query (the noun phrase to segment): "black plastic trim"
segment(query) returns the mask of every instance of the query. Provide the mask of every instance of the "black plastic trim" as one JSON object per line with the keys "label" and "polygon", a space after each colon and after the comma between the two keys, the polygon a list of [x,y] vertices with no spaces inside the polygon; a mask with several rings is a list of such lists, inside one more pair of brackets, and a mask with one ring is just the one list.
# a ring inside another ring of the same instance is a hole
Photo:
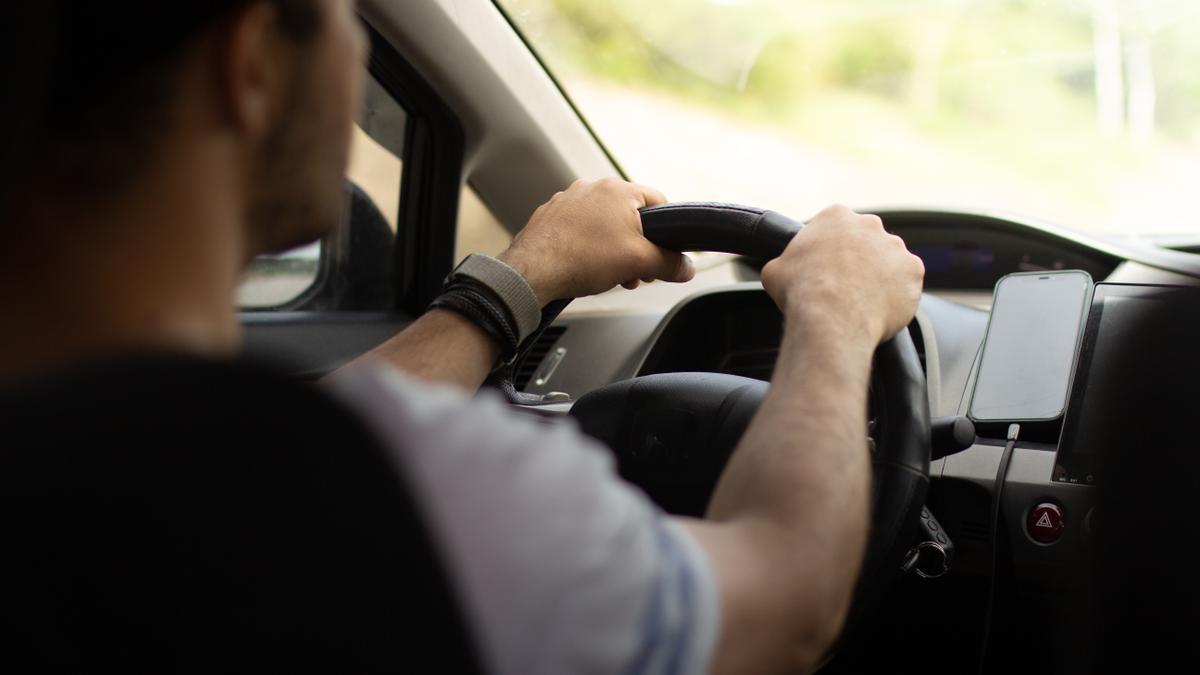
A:
{"label": "black plastic trim", "polygon": [[452,270],[465,143],[463,127],[456,114],[408,62],[400,56],[381,34],[368,24],[367,28],[372,48],[369,68],[384,89],[398,101],[408,114],[404,153],[396,252],[397,288],[397,309],[415,315],[421,313],[441,289],[443,278]]}

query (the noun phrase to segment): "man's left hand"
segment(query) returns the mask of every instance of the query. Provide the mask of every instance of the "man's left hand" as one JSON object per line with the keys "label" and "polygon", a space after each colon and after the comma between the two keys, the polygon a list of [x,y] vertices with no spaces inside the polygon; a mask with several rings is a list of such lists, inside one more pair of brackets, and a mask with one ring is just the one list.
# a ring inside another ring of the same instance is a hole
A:
{"label": "man's left hand", "polygon": [[593,182],[578,180],[537,209],[526,226],[499,258],[526,277],[543,306],[553,300],[586,296],[604,292],[618,285],[633,289],[641,280],[688,281],[694,276],[694,269],[687,255],[659,248],[643,236],[639,208],[666,203],[666,197],[652,188],[611,178]]}

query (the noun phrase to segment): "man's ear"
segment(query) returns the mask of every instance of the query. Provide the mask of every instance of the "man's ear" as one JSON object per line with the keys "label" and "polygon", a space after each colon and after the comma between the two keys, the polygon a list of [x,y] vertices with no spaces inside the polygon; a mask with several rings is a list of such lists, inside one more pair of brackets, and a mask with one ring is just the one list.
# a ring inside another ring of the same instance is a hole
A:
{"label": "man's ear", "polygon": [[288,75],[288,54],[283,45],[278,30],[278,15],[272,3],[254,2],[230,20],[226,28],[227,39],[221,48],[221,78],[230,121],[237,131],[257,140],[267,134],[284,104]]}

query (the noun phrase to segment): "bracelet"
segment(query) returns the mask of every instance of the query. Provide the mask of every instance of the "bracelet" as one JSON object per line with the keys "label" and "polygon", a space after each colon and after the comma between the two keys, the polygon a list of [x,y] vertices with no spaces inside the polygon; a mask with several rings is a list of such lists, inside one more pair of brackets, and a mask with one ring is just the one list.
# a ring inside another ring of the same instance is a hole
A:
{"label": "bracelet", "polygon": [[463,260],[448,277],[445,284],[447,290],[460,282],[471,282],[474,286],[486,289],[495,306],[504,311],[516,335],[518,344],[524,342],[541,324],[541,307],[536,295],[524,277],[504,262],[486,255],[472,254]]}
{"label": "bracelet", "polygon": [[460,282],[449,289],[449,293],[468,299],[483,311],[483,313],[497,330],[501,338],[502,357],[507,361],[515,355],[519,348],[520,340],[510,318],[496,301],[488,289]]}
{"label": "bracelet", "polygon": [[520,342],[508,316],[498,305],[485,289],[469,282],[461,281],[453,283],[430,305],[430,309],[447,309],[462,315],[480,328],[500,347],[502,364],[509,364],[516,358]]}

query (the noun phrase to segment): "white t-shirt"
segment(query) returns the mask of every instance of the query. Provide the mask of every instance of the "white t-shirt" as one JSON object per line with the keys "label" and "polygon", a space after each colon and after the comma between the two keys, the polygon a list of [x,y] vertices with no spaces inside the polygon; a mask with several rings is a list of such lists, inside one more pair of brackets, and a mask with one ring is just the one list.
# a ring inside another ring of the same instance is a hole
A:
{"label": "white t-shirt", "polygon": [[719,604],[717,585],[708,558],[695,540],[636,489],[618,479],[609,450],[581,434],[569,421],[543,423],[512,412],[495,393],[469,398],[459,391],[418,382],[384,366],[355,366],[341,372],[328,383],[335,395],[359,412],[388,448],[415,493],[465,605],[465,612],[488,672],[523,675],[585,673],[699,673],[708,671],[718,634]]}

